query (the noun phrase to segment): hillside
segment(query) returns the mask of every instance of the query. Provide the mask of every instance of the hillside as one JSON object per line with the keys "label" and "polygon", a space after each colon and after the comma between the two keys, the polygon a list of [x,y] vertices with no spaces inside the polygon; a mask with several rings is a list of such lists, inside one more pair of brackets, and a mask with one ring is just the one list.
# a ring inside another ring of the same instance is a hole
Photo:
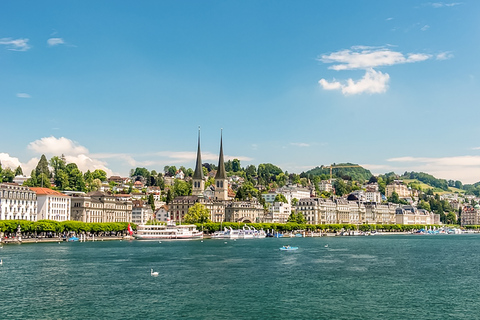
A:
{"label": "hillside", "polygon": [[[356,164],[350,163],[340,163],[338,164],[333,164],[332,175],[334,178],[338,177],[346,179],[346,178],[350,178],[352,180],[364,182],[365,180],[369,180],[372,175],[370,171]],[[306,175],[319,176],[323,175],[330,176],[330,168],[327,166],[320,166],[305,172]],[[342,166],[346,166],[343,169]]]}

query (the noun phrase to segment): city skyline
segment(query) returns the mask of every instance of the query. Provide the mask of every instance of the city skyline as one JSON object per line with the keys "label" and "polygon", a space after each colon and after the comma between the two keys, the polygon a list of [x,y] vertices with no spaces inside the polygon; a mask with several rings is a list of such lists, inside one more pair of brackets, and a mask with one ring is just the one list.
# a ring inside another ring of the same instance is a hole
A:
{"label": "city skyline", "polygon": [[135,4],[126,1],[84,2],[79,3],[50,1],[39,3],[10,1],[0,4],[0,96],[4,134],[0,147],[0,160],[3,166],[21,165],[27,175],[43,154],[49,157],[65,154],[67,161],[78,163],[80,170],[102,168],[110,174],[128,175],[129,170],[136,167],[160,170],[167,164],[195,168],[197,126],[202,126],[202,157],[204,162],[217,163],[221,128],[223,128],[225,159],[240,159],[242,165],[272,163],[289,172],[299,173],[321,165],[345,162],[357,163],[377,174],[388,172],[422,171],[440,178],[472,183],[480,181],[480,145],[477,140],[479,111],[475,104],[480,94],[476,61],[479,51],[474,40],[480,25],[476,17],[480,4],[472,1],[452,2],[405,1],[396,3],[377,1],[362,3],[305,1],[300,4],[283,1],[182,2],[152,1]]}

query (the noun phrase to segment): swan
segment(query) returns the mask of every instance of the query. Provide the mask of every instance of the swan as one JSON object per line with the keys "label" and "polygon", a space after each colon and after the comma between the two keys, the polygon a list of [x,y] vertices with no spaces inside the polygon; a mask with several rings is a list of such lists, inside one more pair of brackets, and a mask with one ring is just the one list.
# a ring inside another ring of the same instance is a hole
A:
{"label": "swan", "polygon": [[3,265],[3,259],[0,259],[0,265]]}
{"label": "swan", "polygon": [[327,244],[323,247],[328,248],[328,244]]}
{"label": "swan", "polygon": [[160,274],[157,272],[153,272],[153,269],[151,269],[151,276],[157,276]]}

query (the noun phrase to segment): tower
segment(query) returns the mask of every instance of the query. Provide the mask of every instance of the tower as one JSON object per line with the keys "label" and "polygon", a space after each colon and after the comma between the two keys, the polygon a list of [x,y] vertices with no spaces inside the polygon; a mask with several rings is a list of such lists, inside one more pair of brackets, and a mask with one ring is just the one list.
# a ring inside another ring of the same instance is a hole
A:
{"label": "tower", "polygon": [[198,136],[198,141],[197,154],[195,171],[193,176],[192,183],[192,195],[198,196],[203,194],[205,187],[205,182],[203,172],[202,162],[201,158],[200,141],[200,129],[199,127]]}
{"label": "tower", "polygon": [[223,132],[221,132],[220,150],[218,168],[215,177],[215,200],[229,200],[228,195],[228,183],[227,176],[225,170],[223,151],[223,142],[222,144],[223,136]]}

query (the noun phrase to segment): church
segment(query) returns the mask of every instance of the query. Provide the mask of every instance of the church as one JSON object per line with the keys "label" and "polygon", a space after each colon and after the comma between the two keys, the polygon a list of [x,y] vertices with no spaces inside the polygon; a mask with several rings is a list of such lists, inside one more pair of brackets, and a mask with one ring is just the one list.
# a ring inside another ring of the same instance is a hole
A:
{"label": "church", "polygon": [[235,201],[229,194],[229,180],[225,168],[223,150],[223,134],[221,134],[220,141],[220,150],[217,171],[215,177],[215,184],[208,190],[205,189],[205,178],[203,172],[200,142],[200,129],[198,135],[198,143],[195,170],[192,180],[192,195],[188,196],[177,196],[169,205],[170,219],[176,222],[181,223],[189,208],[196,203],[201,203],[209,210],[211,222],[235,222],[252,223],[263,222],[265,214],[264,208],[257,200],[243,201]]}

